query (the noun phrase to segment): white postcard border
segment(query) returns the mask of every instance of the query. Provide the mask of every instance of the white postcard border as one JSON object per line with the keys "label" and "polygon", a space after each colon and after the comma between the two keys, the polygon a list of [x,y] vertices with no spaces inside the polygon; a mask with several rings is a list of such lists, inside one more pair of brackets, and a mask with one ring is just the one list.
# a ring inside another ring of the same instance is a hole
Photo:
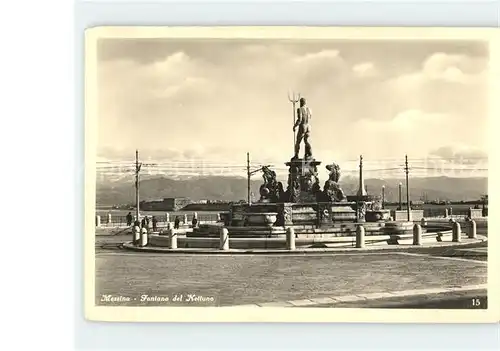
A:
{"label": "white postcard border", "polygon": [[[96,27],[87,30],[85,34],[85,152],[85,248],[84,259],[85,317],[90,320],[103,321],[154,322],[337,322],[432,323],[475,323],[498,322],[500,318],[500,283],[499,258],[493,250],[488,250],[488,310],[423,310],[352,308],[318,308],[310,309],[288,308],[202,307],[127,307],[95,306],[95,217],[97,124],[96,67],[96,41],[101,38],[178,38],[287,39],[310,39],[389,40],[393,39],[416,40],[484,40],[490,42],[490,95],[489,138],[491,151],[495,150],[499,120],[494,116],[500,116],[499,100],[500,92],[500,41],[499,30],[494,28],[452,28],[426,27],[418,28],[384,27],[199,27],[158,27],[125,26],[121,27]],[[500,179],[499,153],[489,152],[489,212],[497,213],[496,199],[499,187],[490,180]],[[498,248],[500,243],[498,235],[488,235],[488,248]],[[489,221],[488,226],[489,233],[499,233],[497,221]]]}

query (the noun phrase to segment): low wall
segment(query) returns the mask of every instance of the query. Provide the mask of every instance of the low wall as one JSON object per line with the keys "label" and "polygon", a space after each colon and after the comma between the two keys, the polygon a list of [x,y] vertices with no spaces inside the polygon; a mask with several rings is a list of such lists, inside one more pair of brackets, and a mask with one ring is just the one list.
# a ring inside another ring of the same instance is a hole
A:
{"label": "low wall", "polygon": [[[287,226],[275,226],[268,228],[261,226],[226,226],[231,237],[263,238],[272,237],[284,237],[286,233],[286,228],[293,227],[297,237],[340,237],[355,236],[357,223],[337,223],[335,224],[322,226],[298,224]],[[372,236],[384,234],[412,232],[413,226],[413,222],[363,222],[362,224],[365,229],[366,236]],[[219,237],[219,232],[220,228],[224,224],[207,224],[201,225],[192,232],[187,234],[188,237]],[[390,226],[386,231],[386,225]]]}
{"label": "low wall", "polygon": [[[286,237],[280,237],[263,238],[235,237],[230,235],[229,240],[229,247],[233,249],[286,249]],[[316,235],[311,237],[299,236],[295,239],[295,243],[296,247],[310,248],[345,247],[355,247],[356,238],[351,236],[347,237],[330,237]],[[187,237],[179,236],[177,239],[177,248],[205,248],[218,249],[220,246],[220,238],[216,237]],[[373,236],[365,236],[365,245],[388,245],[407,244],[411,245],[413,242],[413,234],[389,235],[384,234]],[[429,243],[448,241],[452,241],[452,235],[451,230],[444,230],[439,232],[425,233],[422,234],[422,241]],[[149,236],[148,245],[154,247],[169,247],[169,237],[164,235],[158,235],[154,234]]]}
{"label": "low wall", "polygon": [[479,218],[483,217],[483,210],[481,209],[475,209],[471,208],[470,210],[469,208],[469,218]]}
{"label": "low wall", "polygon": [[[391,210],[391,215],[395,221],[406,221],[408,220],[407,211],[408,210]],[[422,220],[420,219],[424,217],[424,210],[410,210],[410,221],[417,221]]]}
{"label": "low wall", "polygon": [[[456,221],[461,224],[462,228],[463,227],[468,225],[468,221],[463,217],[455,217],[451,218],[426,218],[425,220],[428,225],[436,224],[441,225],[445,223],[449,223],[452,219]],[[482,217],[478,218],[473,219],[476,223],[477,228],[486,229],[488,228],[488,217]]]}
{"label": "low wall", "polygon": [[248,214],[269,213],[276,213],[276,220],[275,225],[280,226],[291,226],[296,224],[315,225],[322,225],[341,222],[348,223],[356,222],[356,212],[357,204],[354,202],[316,202],[314,203],[255,203],[249,206],[248,204],[241,204],[233,205],[229,215],[226,220],[226,225],[237,227],[242,227],[248,225],[247,220]]}

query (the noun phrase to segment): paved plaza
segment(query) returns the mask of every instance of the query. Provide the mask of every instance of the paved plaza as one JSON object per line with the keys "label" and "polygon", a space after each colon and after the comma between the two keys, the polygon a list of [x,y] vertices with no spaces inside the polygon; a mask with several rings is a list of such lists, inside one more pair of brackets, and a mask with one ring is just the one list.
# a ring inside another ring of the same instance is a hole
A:
{"label": "paved plaza", "polygon": [[[462,297],[471,292],[476,296],[486,296],[485,289],[487,270],[484,242],[483,247],[461,248],[439,248],[412,250],[405,252],[361,252],[314,255],[240,255],[236,256],[212,255],[184,255],[132,252],[119,249],[119,243],[129,240],[128,236],[97,237],[96,250],[96,305],[137,306],[141,305],[158,306],[224,306],[266,304],[315,299],[321,300],[330,297],[355,296],[365,295],[372,297],[348,301],[338,301],[334,304],[325,304],[319,307],[369,307],[385,304],[404,307],[401,298],[408,304],[419,302],[412,299],[411,291],[421,291],[420,297],[456,294]],[[109,296],[126,298],[112,301]],[[397,292],[406,292],[406,295],[397,296]],[[379,300],[392,295],[392,299]]]}

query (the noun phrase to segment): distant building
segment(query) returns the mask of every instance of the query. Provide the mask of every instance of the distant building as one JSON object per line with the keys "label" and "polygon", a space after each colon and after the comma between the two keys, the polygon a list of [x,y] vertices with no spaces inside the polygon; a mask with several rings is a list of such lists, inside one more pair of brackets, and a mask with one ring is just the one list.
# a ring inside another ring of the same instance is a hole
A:
{"label": "distant building", "polygon": [[188,205],[192,203],[191,199],[185,198],[165,198],[161,200],[147,201],[142,201],[140,204],[140,209],[144,211],[177,211]]}
{"label": "distant building", "polygon": [[410,203],[412,207],[412,208],[417,209],[423,208],[423,207],[425,203],[426,202],[419,200],[421,201],[415,200],[417,201],[410,201]]}

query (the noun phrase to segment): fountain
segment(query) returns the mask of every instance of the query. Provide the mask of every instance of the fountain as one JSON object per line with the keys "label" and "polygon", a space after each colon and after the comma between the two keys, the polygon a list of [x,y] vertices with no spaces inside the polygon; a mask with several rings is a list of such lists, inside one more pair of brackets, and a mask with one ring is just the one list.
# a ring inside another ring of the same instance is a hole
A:
{"label": "fountain", "polygon": [[[346,195],[339,184],[341,169],[337,163],[331,162],[325,166],[329,173],[328,178],[321,188],[318,170],[322,163],[314,158],[309,140],[309,125],[310,111],[301,98],[301,106],[297,111],[298,117],[294,127],[294,132],[298,126],[297,136],[294,133],[294,156],[285,163],[288,168],[288,176],[286,190],[270,166],[264,166],[251,173],[248,165],[248,177],[257,171],[262,172],[263,182],[259,189],[260,197],[257,202],[250,202],[250,189],[247,203],[233,203],[228,212],[221,213],[219,222],[200,224],[177,238],[172,230],[149,234],[148,250],[180,249],[197,250],[215,249],[215,252],[228,252],[229,248],[246,252],[263,249],[264,254],[270,250],[320,249],[349,250],[371,245],[378,247],[384,245],[419,245],[423,242],[432,243],[455,240],[460,234],[454,233],[451,224],[426,222],[424,218],[416,228],[413,221],[395,221],[390,216],[390,211],[384,209],[379,197],[367,194],[363,176],[363,159],[361,155],[359,165],[359,187],[356,194]],[[298,157],[302,140],[305,145],[304,157]]]}
{"label": "fountain", "polygon": [[[275,172],[268,166],[261,167],[263,182],[260,188],[260,199],[254,203],[240,203],[232,205],[229,212],[221,214],[222,223],[201,225],[190,233],[186,233],[187,237],[217,237],[219,226],[225,226],[228,230],[231,238],[285,238],[286,230],[293,227],[296,237],[318,241],[327,241],[333,238],[354,236],[358,224],[363,223],[367,235],[389,235],[393,232],[398,234],[411,233],[412,227],[399,222],[384,230],[385,225],[390,219],[390,211],[382,209],[378,198],[367,194],[364,185],[362,169],[362,156],[360,160],[359,189],[356,195],[346,196],[339,184],[341,173],[340,167],[335,161],[325,166],[330,175],[321,189],[318,171],[321,161],[314,159],[309,139],[309,126],[310,110],[305,105],[305,100],[300,98],[301,106],[297,111],[298,117],[294,127],[294,131],[298,128],[294,146],[295,154],[286,164],[288,168],[288,178],[286,190],[281,182],[277,180]],[[305,151],[304,157],[299,157],[300,145],[303,140]]]}
{"label": "fountain", "polygon": [[[385,225],[390,219],[390,211],[381,209],[378,197],[367,195],[363,189],[353,196],[346,196],[339,184],[341,172],[339,165],[335,163],[328,164],[326,168],[329,172],[329,177],[321,188],[318,175],[318,166],[322,163],[314,158],[292,158],[287,164],[289,173],[286,191],[281,182],[277,181],[275,172],[266,166],[262,168],[264,181],[260,188],[260,200],[252,204],[244,203],[233,204],[229,212],[221,214],[221,222],[217,224],[206,224],[194,229],[192,233],[187,233],[187,237],[215,237],[219,235],[218,227],[225,226],[229,231],[231,237],[250,238],[284,238],[288,228],[293,227],[297,238],[324,239],[346,236],[354,236],[357,224],[362,223],[365,227],[367,235],[384,234],[391,234],[384,230]],[[398,222],[394,230],[401,234],[402,222]],[[411,225],[405,232],[411,233]]]}

